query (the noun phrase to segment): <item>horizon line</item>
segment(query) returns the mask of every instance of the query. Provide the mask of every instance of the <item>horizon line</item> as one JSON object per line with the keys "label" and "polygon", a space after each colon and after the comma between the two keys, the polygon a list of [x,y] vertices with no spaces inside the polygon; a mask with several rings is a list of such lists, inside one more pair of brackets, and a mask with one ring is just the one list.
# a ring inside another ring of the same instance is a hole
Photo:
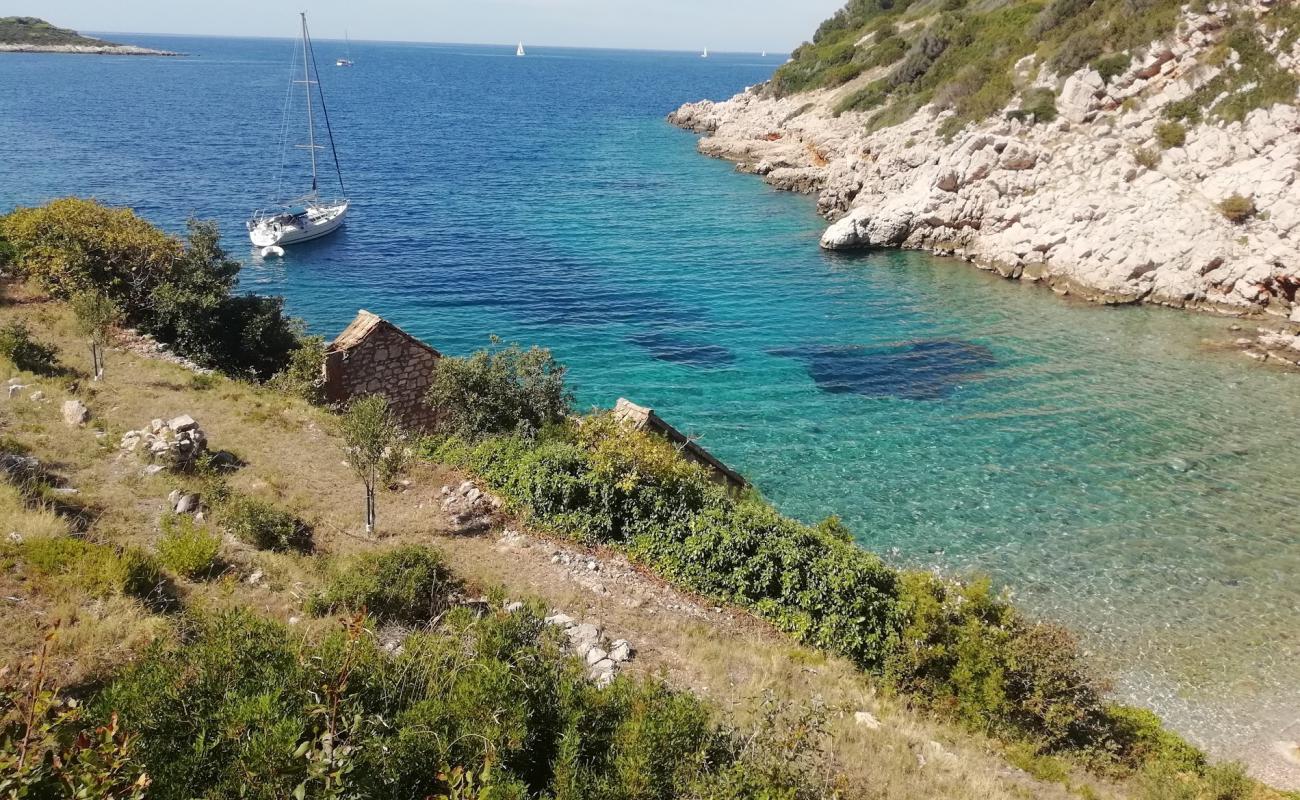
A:
{"label": "horizon line", "polygon": [[[86,30],[77,32],[82,35],[105,36],[165,36],[183,38],[247,39],[264,41],[293,40],[299,37],[290,35],[280,36],[268,36],[245,34],[227,34],[126,31]],[[313,40],[319,42],[337,42],[342,43],[352,41],[363,43],[490,47],[515,47],[521,42],[468,42],[392,39],[349,39],[324,38],[312,36]],[[675,53],[700,53],[702,49],[688,49],[657,47],[602,47],[587,45],[560,45],[539,43],[531,44],[525,39],[521,41],[529,47],[582,50]],[[729,55],[759,55],[763,53],[788,56],[793,50],[780,49],[776,50],[738,50],[724,49],[716,50],[709,48],[710,54]]]}

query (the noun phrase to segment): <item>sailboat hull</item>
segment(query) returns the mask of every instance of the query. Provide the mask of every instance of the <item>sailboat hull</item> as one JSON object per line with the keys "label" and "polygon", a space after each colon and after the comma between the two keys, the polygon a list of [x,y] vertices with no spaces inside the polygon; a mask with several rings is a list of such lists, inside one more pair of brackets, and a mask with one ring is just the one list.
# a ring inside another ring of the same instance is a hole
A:
{"label": "sailboat hull", "polygon": [[349,209],[349,203],[345,201],[335,205],[310,206],[305,214],[294,216],[283,214],[272,216],[256,216],[248,225],[250,241],[257,247],[281,246],[299,243],[319,238],[334,232],[343,224]]}

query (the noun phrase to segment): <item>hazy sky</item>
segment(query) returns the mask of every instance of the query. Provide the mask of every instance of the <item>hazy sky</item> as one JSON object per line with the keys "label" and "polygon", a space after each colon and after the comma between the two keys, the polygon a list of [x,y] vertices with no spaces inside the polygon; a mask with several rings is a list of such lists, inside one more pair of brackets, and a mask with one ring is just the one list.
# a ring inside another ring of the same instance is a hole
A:
{"label": "hazy sky", "polygon": [[716,51],[787,51],[811,36],[818,23],[844,4],[845,0],[459,0],[366,0],[219,0],[210,3],[187,0],[0,0],[0,15],[35,15],[61,26],[85,31],[270,36],[292,35],[296,12],[306,9],[316,38],[341,38],[345,29],[355,39],[488,43],[508,43],[522,40],[531,44],[662,49],[697,49],[707,46]]}

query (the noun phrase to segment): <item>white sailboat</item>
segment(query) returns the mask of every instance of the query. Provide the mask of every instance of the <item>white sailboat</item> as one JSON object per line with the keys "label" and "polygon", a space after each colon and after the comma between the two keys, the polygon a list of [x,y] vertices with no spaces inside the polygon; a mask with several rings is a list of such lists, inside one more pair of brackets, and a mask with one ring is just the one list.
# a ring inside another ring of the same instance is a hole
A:
{"label": "white sailboat", "polygon": [[323,115],[330,153],[333,158],[340,194],[345,192],[324,97],[312,49],[305,13],[301,17],[303,57],[303,81],[293,80],[294,84],[302,84],[305,90],[308,134],[308,144],[295,146],[309,151],[312,177],[310,192],[273,208],[257,210],[246,224],[251,242],[259,248],[267,249],[314,239],[331,233],[341,226],[349,209],[349,202],[346,198],[325,200],[320,197],[317,169],[317,151],[326,147],[317,144],[313,96],[313,85]]}
{"label": "white sailboat", "polygon": [[346,55],[347,56],[336,59],[336,67],[349,67],[354,66],[350,56],[350,39],[346,30],[345,31]]}
{"label": "white sailboat", "polygon": [[705,47],[700,57],[705,59],[709,58],[709,52],[707,47]]}
{"label": "white sailboat", "polygon": [[516,53],[516,57],[522,57],[526,56],[526,52],[523,44],[521,40],[518,45]]}

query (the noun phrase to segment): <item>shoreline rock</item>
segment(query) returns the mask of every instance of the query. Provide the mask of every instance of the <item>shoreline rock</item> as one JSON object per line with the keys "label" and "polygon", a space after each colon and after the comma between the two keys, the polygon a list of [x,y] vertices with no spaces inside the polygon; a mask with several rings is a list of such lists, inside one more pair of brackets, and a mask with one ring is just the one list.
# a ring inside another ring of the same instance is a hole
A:
{"label": "shoreline rock", "polygon": [[155,56],[170,57],[179,57],[184,54],[176,52],[155,50],[133,45],[115,45],[111,44],[93,45],[44,45],[13,43],[0,43],[0,53],[55,53],[89,55]]}
{"label": "shoreline rock", "polygon": [[[1242,122],[1188,125],[1186,145],[1161,151],[1155,139],[1163,105],[1185,97],[1218,73],[1202,64],[1204,54],[1219,43],[1228,20],[1226,7],[1201,14],[1187,12],[1172,40],[1156,43],[1109,82],[1088,67],[1068,76],[1051,75],[1044,67],[1031,76],[1033,85],[1058,86],[1059,119],[1040,125],[999,114],[946,140],[936,132],[948,114],[927,105],[897,125],[869,132],[869,116],[851,111],[835,116],[834,106],[857,84],[777,99],[755,86],[727,101],[687,103],[668,116],[673,125],[701,134],[700,152],[737,163],[738,171],[754,174],[776,188],[818,196],[818,211],[831,222],[820,243],[827,250],[898,247],[958,258],[1006,278],[1042,284],[1061,294],[1107,304],[1142,303],[1284,322],[1300,318],[1300,254],[1294,244],[1300,237],[1300,110],[1284,104],[1250,112]],[[1260,213],[1241,224],[1226,219],[1217,204],[1235,194],[1251,198]],[[1299,47],[1276,56],[1290,70],[1300,65]],[[1153,166],[1143,150],[1160,154]]]}

